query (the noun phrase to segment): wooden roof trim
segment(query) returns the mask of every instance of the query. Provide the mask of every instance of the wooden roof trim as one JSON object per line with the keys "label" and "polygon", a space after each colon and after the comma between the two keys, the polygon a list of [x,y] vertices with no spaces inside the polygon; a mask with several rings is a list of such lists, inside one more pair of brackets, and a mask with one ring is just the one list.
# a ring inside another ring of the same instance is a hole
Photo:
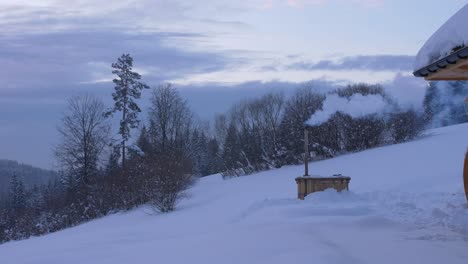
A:
{"label": "wooden roof trim", "polygon": [[[457,51],[422,68],[414,72],[413,71],[414,76],[419,77],[423,77],[429,80],[433,79],[432,76],[444,69],[453,69],[457,67],[453,66],[459,63],[464,60],[468,60],[468,46]],[[440,77],[440,79],[435,77],[434,79],[441,80],[459,80],[459,77],[447,77],[449,78]],[[464,78],[468,78],[468,76]]]}

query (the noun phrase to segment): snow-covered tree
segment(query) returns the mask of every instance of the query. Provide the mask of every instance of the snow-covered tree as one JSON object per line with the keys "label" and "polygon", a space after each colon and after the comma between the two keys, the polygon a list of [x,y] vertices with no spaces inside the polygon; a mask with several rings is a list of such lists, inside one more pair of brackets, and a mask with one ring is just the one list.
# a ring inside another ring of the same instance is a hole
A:
{"label": "snow-covered tree", "polygon": [[16,175],[18,174],[12,174],[10,182],[10,201],[11,207],[15,213],[19,213],[23,211],[25,209],[26,205],[26,194],[24,186],[22,180]]}
{"label": "snow-covered tree", "polygon": [[192,154],[192,160],[193,168],[192,173],[195,175],[208,175],[209,171],[208,166],[209,160],[207,144],[208,144],[206,136],[203,131],[199,131],[195,129],[192,134],[190,145]]}
{"label": "snow-covered tree", "polygon": [[106,168],[105,170],[107,175],[111,175],[117,171],[120,167],[119,162],[120,156],[121,158],[120,150],[119,146],[111,146],[111,150],[109,156],[106,166]]}
{"label": "snow-covered tree", "polygon": [[137,140],[136,144],[139,149],[142,153],[140,154],[150,153],[151,151],[151,143],[150,143],[148,131],[145,126],[143,126],[140,132],[140,134]]}
{"label": "snow-covered tree", "polygon": [[128,54],[124,54],[118,58],[117,62],[112,64],[113,74],[117,75],[117,78],[113,79],[115,86],[115,90],[113,94],[114,106],[110,111],[106,113],[106,116],[110,116],[116,112],[121,112],[122,116],[120,122],[119,133],[121,137],[121,144],[120,144],[122,156],[122,168],[125,169],[126,153],[126,144],[130,137],[131,130],[138,127],[139,122],[138,115],[141,111],[140,107],[139,107],[135,100],[140,98],[143,89],[148,89],[149,86],[140,81],[141,77],[139,73],[133,71],[133,58]]}
{"label": "snow-covered tree", "polygon": [[227,170],[237,169],[237,168],[241,167],[239,163],[242,157],[241,154],[241,148],[239,136],[235,126],[232,122],[227,131],[226,137],[224,141],[223,152],[222,158],[225,166]]}
{"label": "snow-covered tree", "polygon": [[218,141],[215,139],[217,138],[213,138],[208,141],[207,145],[208,161],[208,171],[207,175],[217,173],[223,171],[223,164],[221,154],[221,150]]}

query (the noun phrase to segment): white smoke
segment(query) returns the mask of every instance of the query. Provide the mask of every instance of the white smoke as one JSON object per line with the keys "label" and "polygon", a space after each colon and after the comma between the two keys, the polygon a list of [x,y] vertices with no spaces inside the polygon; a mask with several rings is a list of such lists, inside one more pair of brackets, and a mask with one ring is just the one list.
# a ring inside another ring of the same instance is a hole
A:
{"label": "white smoke", "polygon": [[328,121],[332,116],[334,114],[338,112],[346,113],[347,114],[354,118],[357,118],[376,113],[380,113],[384,112],[387,107],[387,104],[384,99],[381,95],[370,95],[364,96],[361,94],[355,94],[349,98],[341,97],[335,94],[328,94],[323,104],[322,110],[317,111],[305,124],[313,126],[318,126]]}
{"label": "white smoke", "polygon": [[455,82],[437,82],[432,84],[434,85],[436,90],[434,95],[430,104],[431,110],[434,110],[432,120],[430,126],[435,128],[445,126],[461,123],[466,121],[466,118],[464,110],[464,101],[468,93],[468,87],[464,84],[458,84],[463,87],[458,89],[455,88],[456,84]]}

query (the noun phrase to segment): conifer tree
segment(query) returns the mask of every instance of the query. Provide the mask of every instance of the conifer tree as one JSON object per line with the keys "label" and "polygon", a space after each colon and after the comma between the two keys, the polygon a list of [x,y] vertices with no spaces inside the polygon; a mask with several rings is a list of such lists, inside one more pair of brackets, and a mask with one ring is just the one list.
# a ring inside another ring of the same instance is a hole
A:
{"label": "conifer tree", "polygon": [[151,154],[151,144],[149,138],[148,131],[145,126],[143,126],[140,132],[140,134],[137,140],[136,144],[138,147],[145,155],[150,154]]}
{"label": "conifer tree", "polygon": [[224,143],[223,152],[223,159],[226,169],[229,170],[235,169],[239,167],[239,162],[241,159],[241,149],[237,130],[236,129],[234,124],[230,124],[230,125],[227,131],[226,138]]}
{"label": "conifer tree", "polygon": [[110,154],[108,160],[106,167],[106,173],[107,175],[111,175],[119,169],[119,167],[120,151],[119,146],[112,146],[112,149]]}
{"label": "conifer tree", "polygon": [[21,212],[25,209],[26,205],[26,198],[25,189],[22,180],[18,177],[16,173],[14,173],[11,178],[10,183],[10,197],[12,209],[13,209],[15,213],[17,213]]}
{"label": "conifer tree", "polygon": [[115,85],[115,90],[113,94],[114,106],[106,115],[108,117],[117,112],[121,112],[122,116],[120,122],[119,133],[121,137],[121,141],[120,145],[122,157],[122,169],[125,169],[126,151],[126,142],[129,141],[131,129],[137,128],[139,123],[138,114],[142,111],[136,102],[141,96],[142,89],[147,89],[150,87],[139,80],[141,79],[141,75],[133,71],[133,58],[128,54],[124,54],[118,58],[117,62],[112,64],[113,69],[112,73],[118,76],[113,81]]}

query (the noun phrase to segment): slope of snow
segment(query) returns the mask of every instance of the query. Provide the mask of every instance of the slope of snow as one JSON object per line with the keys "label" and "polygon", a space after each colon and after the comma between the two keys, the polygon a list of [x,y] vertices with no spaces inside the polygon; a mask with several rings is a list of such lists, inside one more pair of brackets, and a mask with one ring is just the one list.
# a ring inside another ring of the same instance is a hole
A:
{"label": "slope of snow", "polygon": [[350,192],[338,193],[330,190],[311,195],[304,201],[296,200],[296,186],[294,178],[302,174],[303,166],[292,166],[225,181],[218,175],[203,178],[191,189],[189,199],[182,201],[177,211],[169,214],[155,214],[148,208],[142,208],[126,213],[116,214],[50,235],[0,245],[0,264],[45,263],[98,263],[102,264],[135,263],[322,263],[348,264],[353,263],[468,263],[468,212],[463,192],[462,169],[465,150],[468,145],[468,124],[428,131],[424,138],[409,143],[379,148],[310,164],[311,171],[315,174],[327,175],[341,173],[352,177]]}
{"label": "slope of snow", "polygon": [[468,3],[452,17],[439,29],[434,33],[424,45],[417,55],[413,70],[418,70],[450,54],[453,48],[468,44],[468,27],[466,27],[468,20]]}

